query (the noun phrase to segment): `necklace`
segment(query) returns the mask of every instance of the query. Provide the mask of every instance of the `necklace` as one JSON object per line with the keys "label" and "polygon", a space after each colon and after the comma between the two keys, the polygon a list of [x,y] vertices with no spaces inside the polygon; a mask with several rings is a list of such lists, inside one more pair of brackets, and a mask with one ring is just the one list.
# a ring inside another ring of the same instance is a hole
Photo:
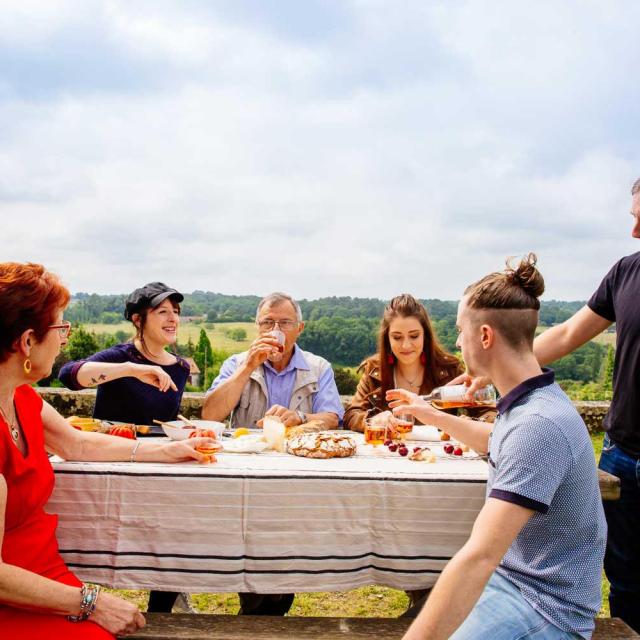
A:
{"label": "necklace", "polygon": [[10,421],[7,415],[0,405],[0,412],[9,429],[13,441],[17,444],[19,437],[19,431],[17,425],[17,417],[15,409],[15,406],[13,406],[13,419]]}
{"label": "necklace", "polygon": [[[405,375],[398,371],[399,375],[405,380],[411,388],[420,388],[422,382],[418,383],[417,382],[420,378],[424,375],[424,371],[415,376],[413,380],[411,380]],[[395,372],[394,370],[394,383],[397,387]]]}

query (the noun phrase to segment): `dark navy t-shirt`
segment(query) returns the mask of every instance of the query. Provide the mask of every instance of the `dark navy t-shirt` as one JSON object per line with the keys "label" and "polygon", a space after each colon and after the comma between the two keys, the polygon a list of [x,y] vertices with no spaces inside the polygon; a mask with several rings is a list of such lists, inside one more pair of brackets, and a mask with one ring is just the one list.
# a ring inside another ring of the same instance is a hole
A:
{"label": "dark navy t-shirt", "polygon": [[68,363],[63,366],[59,375],[60,380],[70,389],[82,389],[77,380],[77,372],[84,362],[100,362],[115,363],[132,362],[138,364],[160,366],[171,378],[177,387],[177,391],[170,390],[162,392],[156,388],[133,377],[125,377],[104,383],[97,387],[97,395],[93,415],[99,419],[149,425],[153,424],[153,420],[169,421],[177,418],[181,399],[190,371],[189,364],[181,357],[173,365],[158,365],[144,357],[132,343],[124,343],[97,353],[87,359]]}
{"label": "dark navy t-shirt", "polygon": [[589,308],[601,317],[616,323],[617,336],[613,380],[613,399],[603,424],[611,439],[625,451],[636,457],[640,457],[640,315],[638,307],[640,299],[640,252],[623,258],[614,265],[588,302]]}

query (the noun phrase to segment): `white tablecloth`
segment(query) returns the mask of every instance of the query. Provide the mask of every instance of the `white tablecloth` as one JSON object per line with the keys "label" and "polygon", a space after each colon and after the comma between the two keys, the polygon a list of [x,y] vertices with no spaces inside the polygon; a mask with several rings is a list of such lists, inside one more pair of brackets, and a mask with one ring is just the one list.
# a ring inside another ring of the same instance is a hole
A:
{"label": "white tablecloth", "polygon": [[57,484],[47,509],[59,515],[58,538],[61,551],[70,568],[81,578],[117,588],[149,588],[197,592],[291,592],[345,590],[373,583],[406,589],[417,589],[432,586],[445,564],[467,539],[474,520],[483,503],[487,474],[486,463],[479,459],[456,459],[445,457],[440,444],[430,445],[439,457],[437,463],[413,462],[381,448],[360,445],[356,457],[318,461],[271,452],[256,455],[218,454],[218,464],[203,466],[196,463],[173,464],[53,462]]}

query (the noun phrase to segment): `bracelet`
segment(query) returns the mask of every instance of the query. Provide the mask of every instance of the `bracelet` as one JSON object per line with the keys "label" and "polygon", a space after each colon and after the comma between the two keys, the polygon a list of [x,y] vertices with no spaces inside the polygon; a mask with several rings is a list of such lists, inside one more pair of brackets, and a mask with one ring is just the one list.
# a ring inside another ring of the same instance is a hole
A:
{"label": "bracelet", "polygon": [[81,622],[87,620],[93,613],[96,607],[98,597],[100,590],[100,586],[94,585],[83,584],[80,591],[82,600],[81,599],[80,611],[79,615],[68,615],[67,618],[70,622]]}
{"label": "bracelet", "polygon": [[137,440],[132,450],[130,461],[132,463],[136,462],[135,457],[137,451],[139,446],[140,446],[141,442],[140,440]]}

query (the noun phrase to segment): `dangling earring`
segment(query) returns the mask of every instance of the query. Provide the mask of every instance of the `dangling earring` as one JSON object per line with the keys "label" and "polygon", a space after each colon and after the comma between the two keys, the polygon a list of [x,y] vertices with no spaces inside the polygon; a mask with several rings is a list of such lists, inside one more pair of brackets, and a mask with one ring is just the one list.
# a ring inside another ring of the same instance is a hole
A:
{"label": "dangling earring", "polygon": [[426,355],[424,352],[421,352],[420,359],[420,361],[423,366],[426,365],[427,360]]}
{"label": "dangling earring", "polygon": [[387,361],[389,365],[391,365],[395,364],[395,358],[393,354],[389,354],[387,358]]}
{"label": "dangling earring", "polygon": [[32,367],[32,363],[28,357],[23,363],[23,367],[24,373],[28,375],[31,371]]}

